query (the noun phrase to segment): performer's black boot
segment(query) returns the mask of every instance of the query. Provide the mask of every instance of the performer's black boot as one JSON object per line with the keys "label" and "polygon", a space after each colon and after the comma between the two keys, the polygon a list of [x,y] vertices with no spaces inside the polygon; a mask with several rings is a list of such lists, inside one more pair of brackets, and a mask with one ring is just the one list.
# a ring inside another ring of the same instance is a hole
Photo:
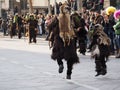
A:
{"label": "performer's black boot", "polygon": [[106,69],[104,69],[101,71],[101,75],[106,75],[107,72]]}
{"label": "performer's black boot", "polygon": [[66,79],[71,79],[71,75],[67,75]]}
{"label": "performer's black boot", "polygon": [[98,73],[94,76],[96,77],[102,74],[100,73],[102,72],[96,72]]}
{"label": "performer's black boot", "polygon": [[62,73],[64,68],[63,64],[59,65],[59,73]]}

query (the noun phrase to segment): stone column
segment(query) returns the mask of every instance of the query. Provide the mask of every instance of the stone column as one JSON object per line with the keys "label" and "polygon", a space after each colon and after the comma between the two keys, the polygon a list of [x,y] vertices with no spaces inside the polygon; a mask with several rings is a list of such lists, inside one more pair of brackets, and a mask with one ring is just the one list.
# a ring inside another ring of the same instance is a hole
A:
{"label": "stone column", "polygon": [[56,16],[57,12],[56,1],[57,0],[54,0],[54,13]]}
{"label": "stone column", "polygon": [[110,0],[104,0],[104,8],[106,8],[110,6]]}
{"label": "stone column", "polygon": [[2,17],[2,1],[0,0],[0,17]]}
{"label": "stone column", "polygon": [[29,13],[33,13],[33,11],[32,0],[29,0]]}
{"label": "stone column", "polygon": [[82,0],[77,0],[77,11],[81,12],[82,10]]}
{"label": "stone column", "polygon": [[48,0],[48,14],[51,14],[51,9],[50,4],[50,0]]}

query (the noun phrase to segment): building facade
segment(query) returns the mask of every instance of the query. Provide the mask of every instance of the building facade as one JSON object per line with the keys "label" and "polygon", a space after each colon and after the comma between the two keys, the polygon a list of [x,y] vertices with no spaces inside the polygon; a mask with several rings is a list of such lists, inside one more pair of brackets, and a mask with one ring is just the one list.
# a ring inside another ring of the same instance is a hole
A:
{"label": "building facade", "polygon": [[[6,14],[10,13],[9,14],[21,13],[19,14],[28,12],[29,8],[29,5],[28,0],[0,0],[1,6],[0,4],[1,8],[0,6],[0,11],[2,16],[6,16]],[[48,8],[49,7],[49,3],[52,5],[56,4],[54,3],[57,2],[61,2],[63,3],[68,0],[32,0],[32,3],[34,10],[38,9],[40,13],[41,12],[44,12],[41,10]],[[109,6],[114,6],[118,8],[119,10],[120,8],[120,0],[104,0],[104,6],[105,8]],[[81,5],[82,0],[76,0],[80,2],[79,3],[78,6],[81,7],[82,3]]]}
{"label": "building facade", "polygon": [[[11,10],[11,11],[15,9],[19,9],[18,10],[18,12],[21,12],[22,9],[22,11],[29,8],[28,0],[0,0],[2,4],[1,8],[5,10]],[[40,8],[38,9],[43,8],[48,8],[48,2],[49,0],[32,0],[33,8]],[[50,5],[51,4],[54,5],[55,1],[58,2],[64,2],[67,0],[50,0]],[[17,7],[18,8],[16,8],[16,7]]]}

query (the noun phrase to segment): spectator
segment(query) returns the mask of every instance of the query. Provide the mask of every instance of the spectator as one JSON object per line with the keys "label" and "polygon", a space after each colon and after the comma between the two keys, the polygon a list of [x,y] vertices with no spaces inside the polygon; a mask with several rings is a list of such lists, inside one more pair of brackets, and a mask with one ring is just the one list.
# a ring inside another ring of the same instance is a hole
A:
{"label": "spectator", "polygon": [[115,31],[115,37],[116,45],[117,53],[116,58],[120,58],[120,10],[116,11],[114,14],[114,18],[117,19],[117,23],[113,26]]}
{"label": "spectator", "polygon": [[111,6],[106,9],[106,14],[108,15],[109,21],[109,25],[110,23],[109,27],[109,31],[108,36],[110,37],[111,41],[110,49],[111,53],[111,55],[114,55],[115,54],[114,41],[115,36],[115,32],[113,27],[116,23],[114,18],[113,15],[116,10],[117,9]]}
{"label": "spectator", "polygon": [[7,23],[4,19],[2,23],[2,28],[4,36],[8,34],[6,34],[7,30]]}

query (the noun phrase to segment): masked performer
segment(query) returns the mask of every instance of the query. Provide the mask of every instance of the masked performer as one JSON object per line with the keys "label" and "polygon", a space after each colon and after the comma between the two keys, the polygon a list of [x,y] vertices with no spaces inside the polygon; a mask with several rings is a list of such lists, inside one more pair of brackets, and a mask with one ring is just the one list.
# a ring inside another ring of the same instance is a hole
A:
{"label": "masked performer", "polygon": [[108,59],[108,57],[110,53],[109,49],[110,51],[110,42],[111,42],[109,37],[105,34],[103,30],[103,26],[99,24],[96,24],[95,27],[95,29],[93,33],[93,38],[92,42],[90,46],[92,49],[90,50],[92,50],[91,54],[92,58],[95,58],[96,72],[98,73],[94,76],[105,75],[107,73],[107,69],[106,62]]}
{"label": "masked performer", "polygon": [[51,43],[52,47],[52,53],[51,57],[53,60],[57,60],[57,61],[59,68],[58,72],[61,73],[62,73],[64,68],[63,61],[61,60],[65,59],[67,62],[67,74],[66,78],[69,79],[71,79],[72,70],[73,66],[73,64],[78,63],[79,63],[79,59],[77,55],[76,48],[76,44],[75,35],[73,30],[70,25],[70,14],[68,13],[69,11],[69,7],[66,5],[62,5],[60,8],[60,12],[59,17],[54,17],[51,22],[52,23],[48,26],[50,33],[49,40],[50,40],[52,44]]}

